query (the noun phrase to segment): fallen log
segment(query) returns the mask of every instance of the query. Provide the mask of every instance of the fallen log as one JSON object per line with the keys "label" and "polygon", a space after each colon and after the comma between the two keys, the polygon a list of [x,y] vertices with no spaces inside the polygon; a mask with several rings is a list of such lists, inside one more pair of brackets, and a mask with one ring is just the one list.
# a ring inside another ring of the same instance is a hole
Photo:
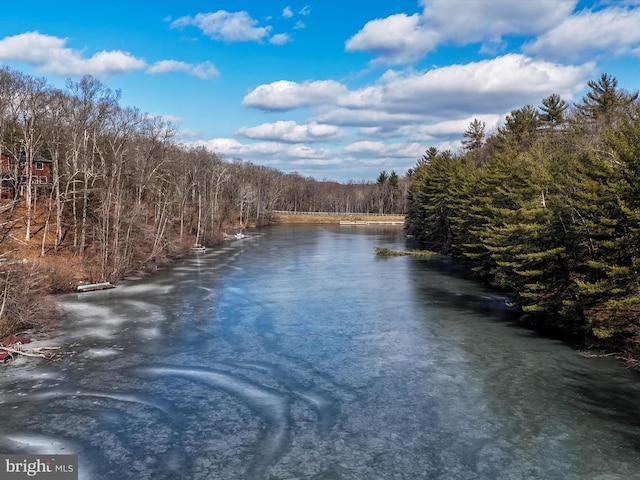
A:
{"label": "fallen log", "polygon": [[[36,347],[29,349],[25,349],[21,345],[16,346],[0,346],[0,352],[7,352],[12,359],[16,355],[26,356],[27,357],[42,358],[48,361],[58,360],[64,357],[75,355],[76,351],[60,351],[60,347]],[[10,358],[6,357],[5,361]]]}

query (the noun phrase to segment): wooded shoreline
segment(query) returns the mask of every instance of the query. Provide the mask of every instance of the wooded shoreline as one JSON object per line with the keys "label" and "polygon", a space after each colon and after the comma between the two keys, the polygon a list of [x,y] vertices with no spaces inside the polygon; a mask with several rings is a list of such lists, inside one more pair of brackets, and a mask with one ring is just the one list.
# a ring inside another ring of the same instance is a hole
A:
{"label": "wooded shoreline", "polygon": [[582,101],[571,105],[556,94],[543,99],[540,108],[528,105],[511,112],[497,132],[485,135],[483,122],[475,119],[464,134],[463,150],[457,153],[430,148],[413,169],[406,228],[428,249],[454,257],[464,264],[478,280],[509,293],[521,314],[521,321],[542,329],[561,331],[584,343],[612,350],[607,352],[628,360],[636,368],[640,342],[640,108],[639,94],[618,89],[615,77],[603,73],[600,78],[589,82],[589,90]]}

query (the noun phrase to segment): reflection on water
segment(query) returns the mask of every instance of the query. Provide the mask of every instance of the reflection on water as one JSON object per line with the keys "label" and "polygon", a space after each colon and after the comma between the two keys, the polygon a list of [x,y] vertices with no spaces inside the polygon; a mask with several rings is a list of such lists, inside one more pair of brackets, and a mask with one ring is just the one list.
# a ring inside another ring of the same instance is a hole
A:
{"label": "reflection on water", "polygon": [[409,257],[377,258],[374,247],[404,248],[399,228],[278,226],[191,257],[149,279],[126,282],[117,289],[64,297],[68,313],[61,344],[79,343],[78,355],[55,365],[37,365],[20,359],[1,371],[0,405],[4,413],[0,428],[0,453],[79,453],[81,479],[535,479],[636,479],[640,470],[639,376],[608,359],[585,360],[565,345],[513,325],[502,297],[446,270],[439,262]]}

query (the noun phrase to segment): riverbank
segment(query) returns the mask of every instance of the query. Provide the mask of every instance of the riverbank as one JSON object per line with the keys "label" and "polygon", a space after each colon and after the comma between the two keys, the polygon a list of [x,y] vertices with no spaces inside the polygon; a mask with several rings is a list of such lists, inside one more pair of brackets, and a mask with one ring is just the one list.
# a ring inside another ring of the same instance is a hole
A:
{"label": "riverbank", "polygon": [[404,223],[405,218],[404,215],[376,215],[360,213],[336,214],[324,212],[310,212],[306,213],[296,212],[276,212],[271,215],[271,223],[284,224],[339,224],[342,222],[350,222],[356,224],[361,222],[369,224],[375,224]]}

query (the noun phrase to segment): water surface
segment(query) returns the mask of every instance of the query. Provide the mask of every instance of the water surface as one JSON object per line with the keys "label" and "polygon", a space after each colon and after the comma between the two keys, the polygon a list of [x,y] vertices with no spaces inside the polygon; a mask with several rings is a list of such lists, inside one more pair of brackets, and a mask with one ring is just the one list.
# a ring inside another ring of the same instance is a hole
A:
{"label": "water surface", "polygon": [[146,279],[128,281],[111,290],[62,297],[68,313],[60,344],[76,344],[77,356],[49,366],[21,360],[0,370],[0,453],[79,453],[82,479],[558,479],[595,480],[640,478],[640,377],[611,359],[584,359],[566,345],[514,325],[499,295],[459,276],[441,259],[427,260],[410,257],[377,258],[374,247],[405,248],[401,228],[277,226],[190,257]]}

